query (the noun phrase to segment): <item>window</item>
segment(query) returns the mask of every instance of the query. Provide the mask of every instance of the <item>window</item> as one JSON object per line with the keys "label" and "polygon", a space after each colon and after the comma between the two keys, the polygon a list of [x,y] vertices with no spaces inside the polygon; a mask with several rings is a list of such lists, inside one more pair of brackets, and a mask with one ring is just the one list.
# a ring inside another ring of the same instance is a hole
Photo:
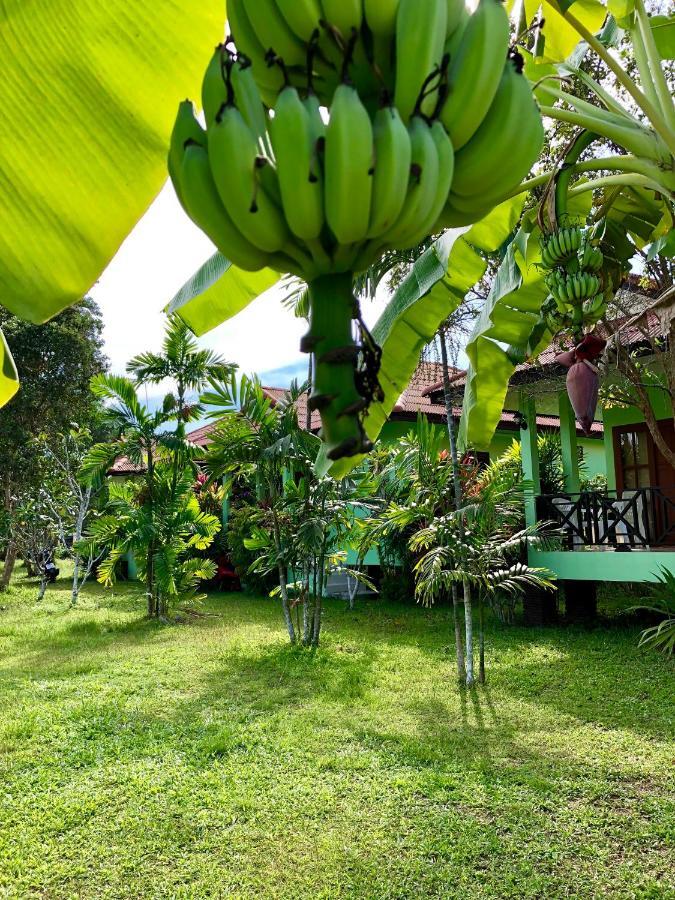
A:
{"label": "window", "polygon": [[624,431],[619,434],[619,446],[624,489],[635,489],[643,487],[649,487],[652,483],[649,448],[649,435],[645,430],[638,431]]}

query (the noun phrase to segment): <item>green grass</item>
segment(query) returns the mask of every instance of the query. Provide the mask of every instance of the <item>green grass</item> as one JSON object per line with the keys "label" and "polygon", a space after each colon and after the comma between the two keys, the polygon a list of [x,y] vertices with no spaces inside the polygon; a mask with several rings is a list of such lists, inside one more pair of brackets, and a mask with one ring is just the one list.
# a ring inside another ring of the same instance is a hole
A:
{"label": "green grass", "polygon": [[164,627],[142,620],[143,601],[136,587],[118,589],[114,597],[90,588],[76,611],[68,609],[67,587],[55,587],[39,609],[25,586],[0,599],[0,898],[59,898],[570,898],[675,897],[673,773],[673,665],[637,648],[636,628],[532,630],[491,626],[488,637],[489,685],[464,693],[454,683],[448,612],[372,602],[351,614],[337,601],[327,606],[324,648],[314,655],[286,648],[278,609],[272,601],[242,596],[213,596],[205,608],[212,616],[188,625]]}

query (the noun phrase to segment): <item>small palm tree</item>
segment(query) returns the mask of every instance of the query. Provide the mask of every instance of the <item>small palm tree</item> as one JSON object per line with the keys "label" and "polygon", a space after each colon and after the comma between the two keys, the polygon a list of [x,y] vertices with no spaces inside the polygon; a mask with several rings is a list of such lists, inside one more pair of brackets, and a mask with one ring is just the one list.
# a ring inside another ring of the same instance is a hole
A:
{"label": "small palm tree", "polygon": [[153,595],[156,599],[156,616],[164,618],[175,604],[195,600],[200,582],[213,577],[217,568],[212,561],[192,556],[193,552],[207,549],[222,526],[218,517],[202,511],[197,500],[193,475],[189,470],[182,471],[176,488],[173,482],[173,466],[160,462],[156,469],[153,502],[149,504],[142,484],[131,481],[111,486],[108,506],[105,513],[91,524],[85,543],[105,553],[99,565],[98,579],[107,586],[114,584],[119,561],[129,552],[133,553],[142,571],[153,573]]}
{"label": "small palm tree", "polygon": [[107,442],[95,444],[84,458],[80,474],[84,483],[91,484],[104,477],[115,461],[121,458],[126,458],[138,472],[144,487],[143,504],[149,523],[147,548],[137,547],[147,559],[145,570],[148,616],[159,615],[154,566],[157,536],[154,526],[155,507],[157,496],[158,464],[172,460],[174,491],[177,485],[179,468],[175,467],[175,458],[179,457],[194,473],[194,460],[200,453],[199,449],[174,432],[167,430],[167,426],[176,419],[176,409],[172,403],[154,412],[147,409],[138,397],[135,384],[129,378],[102,373],[94,378],[91,385],[94,395],[104,403],[104,418],[115,438]]}
{"label": "small palm tree", "polygon": [[484,608],[486,601],[496,606],[500,593],[509,595],[520,594],[528,586],[553,589],[552,575],[548,570],[532,567],[519,560],[524,547],[535,545],[547,545],[551,540],[539,524],[524,528],[520,527],[522,494],[520,490],[497,485],[484,489],[474,502],[437,519],[418,531],[410,540],[411,550],[421,555],[415,567],[417,596],[424,604],[431,604],[455,585],[468,583],[477,594],[479,622],[479,683],[485,682]]}
{"label": "small palm tree", "polygon": [[319,449],[319,439],[301,428],[298,422],[297,405],[304,389],[294,384],[284,399],[273,406],[257,379],[231,374],[227,380],[211,381],[211,389],[201,397],[202,403],[212,408],[210,415],[217,422],[205,462],[205,468],[211,480],[228,479],[241,479],[254,482],[259,503],[269,514],[269,530],[282,605],[284,619],[291,643],[295,643],[298,637],[292,620],[288,588],[292,561],[282,508],[284,481],[296,473],[301,474],[311,469]]}

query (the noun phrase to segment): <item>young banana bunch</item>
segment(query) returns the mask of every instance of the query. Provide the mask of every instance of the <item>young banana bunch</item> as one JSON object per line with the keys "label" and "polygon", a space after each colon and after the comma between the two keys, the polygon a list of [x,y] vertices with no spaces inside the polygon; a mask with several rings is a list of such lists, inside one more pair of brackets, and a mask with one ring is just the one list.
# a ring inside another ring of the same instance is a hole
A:
{"label": "young banana bunch", "polygon": [[380,353],[362,322],[352,291],[353,276],[371,266],[385,251],[412,248],[443,228],[477,221],[504,198],[530,170],[544,143],[541,118],[517,53],[509,52],[508,17],[500,0],[481,0],[472,14],[461,0],[228,0],[231,39],[215,51],[204,76],[201,96],[206,128],[201,125],[189,100],[180,105],[171,141],[168,169],[184,210],[228,259],[243,270],[271,269],[296,274],[309,284],[310,327],[302,348],[316,357],[311,405],[321,413],[323,434],[331,460],[369,450],[362,421],[372,401],[381,394],[377,379]]}
{"label": "young banana bunch", "polygon": [[593,242],[587,230],[577,227],[561,228],[546,237],[542,244],[542,266],[547,272],[544,279],[550,295],[544,306],[543,312],[548,328],[555,334],[564,329],[573,328],[580,336],[585,330],[592,329],[605,314],[611,286],[605,286],[602,274],[604,259],[602,252]]}

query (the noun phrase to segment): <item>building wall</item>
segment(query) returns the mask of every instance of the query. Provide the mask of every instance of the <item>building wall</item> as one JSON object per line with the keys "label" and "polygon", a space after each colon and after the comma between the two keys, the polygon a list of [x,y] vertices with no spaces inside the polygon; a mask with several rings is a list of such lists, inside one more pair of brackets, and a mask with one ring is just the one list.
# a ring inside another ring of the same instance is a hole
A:
{"label": "building wall", "polygon": [[[636,407],[609,407],[604,410],[605,433],[604,450],[609,487],[612,490],[616,489],[616,477],[613,438],[612,431],[614,427],[635,424],[642,424],[645,420],[641,412]],[[666,419],[672,416],[669,400],[663,391],[650,390],[649,391],[651,405],[658,419]]]}

